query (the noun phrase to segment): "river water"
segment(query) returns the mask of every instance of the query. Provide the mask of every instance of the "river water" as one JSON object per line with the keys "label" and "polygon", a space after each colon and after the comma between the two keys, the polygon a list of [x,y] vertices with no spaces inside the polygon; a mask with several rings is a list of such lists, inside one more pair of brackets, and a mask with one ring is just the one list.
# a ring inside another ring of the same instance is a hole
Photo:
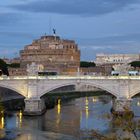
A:
{"label": "river water", "polygon": [[[13,113],[6,116],[0,117],[0,140],[54,140],[79,140],[77,139],[91,140],[92,133],[91,132],[92,130],[96,130],[103,134],[106,134],[112,131],[113,129],[111,125],[112,120],[106,117],[105,116],[104,118],[105,114],[110,114],[110,110],[112,106],[112,97],[108,95],[103,96],[103,95],[99,96],[87,97],[75,99],[61,104],[61,100],[58,101],[58,105],[54,108],[46,111],[46,112],[43,116],[33,117],[22,116],[22,112],[11,112]],[[136,97],[138,98],[134,98],[132,104],[132,108],[138,119],[140,115],[140,98]]]}

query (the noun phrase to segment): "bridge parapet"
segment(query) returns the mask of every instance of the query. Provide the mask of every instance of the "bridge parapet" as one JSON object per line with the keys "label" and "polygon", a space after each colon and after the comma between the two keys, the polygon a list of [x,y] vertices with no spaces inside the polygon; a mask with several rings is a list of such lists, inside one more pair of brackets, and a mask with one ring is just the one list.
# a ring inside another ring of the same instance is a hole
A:
{"label": "bridge parapet", "polygon": [[13,80],[13,79],[17,80],[26,79],[24,80],[31,79],[55,79],[53,80],[58,79],[140,79],[140,76],[127,76],[129,75],[123,76],[96,76],[86,75],[82,76],[84,75],[80,76],[69,76],[58,75],[54,76],[12,76],[0,77],[0,80]]}

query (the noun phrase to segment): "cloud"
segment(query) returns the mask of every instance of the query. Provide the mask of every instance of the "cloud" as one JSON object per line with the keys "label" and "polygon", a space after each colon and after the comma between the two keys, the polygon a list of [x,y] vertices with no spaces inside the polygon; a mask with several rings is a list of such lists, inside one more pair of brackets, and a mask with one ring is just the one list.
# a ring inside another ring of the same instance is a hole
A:
{"label": "cloud", "polygon": [[136,44],[132,45],[125,45],[127,46],[121,45],[109,45],[111,46],[104,45],[100,45],[96,46],[98,45],[94,46],[96,45],[88,46],[82,46],[80,47],[81,53],[81,59],[84,60],[94,60],[96,55],[96,54],[100,53],[115,54],[136,54],[140,53],[140,44]]}
{"label": "cloud", "polygon": [[17,31],[19,32],[15,31],[11,32],[12,31],[0,31],[0,38],[3,38],[1,37],[5,38],[9,37],[8,38],[10,37],[15,39],[16,37],[16,39],[19,38],[17,39],[21,38],[28,39],[32,39],[36,37],[36,35],[32,33],[26,32],[21,32]]}
{"label": "cloud", "polygon": [[94,46],[98,45],[96,46],[112,46],[117,45],[115,46],[120,46],[125,45],[123,46],[132,45],[132,46],[135,45],[140,44],[140,33],[134,33],[132,34],[116,35],[101,37],[93,38],[74,38],[74,40],[77,40],[78,44],[83,45],[81,46],[85,45],[88,46],[86,45],[90,46],[94,45]]}
{"label": "cloud", "polygon": [[81,56],[82,60],[91,60],[95,59],[96,54],[99,53],[117,53],[115,54],[124,53],[132,53],[130,54],[136,53],[140,53],[140,34],[136,33],[134,34],[114,35],[106,37],[96,38],[78,39],[77,39],[79,43],[79,47],[81,51]]}
{"label": "cloud", "polygon": [[92,16],[101,15],[114,12],[114,11],[118,11],[123,9],[127,7],[132,4],[134,4],[138,2],[140,2],[140,0],[38,0],[23,4],[19,4],[12,7],[19,10],[21,10],[33,12],[44,12],[49,13],[66,14],[75,15],[88,16]]}
{"label": "cloud", "polygon": [[100,46],[93,45],[89,46],[88,45],[86,46],[80,46],[80,49],[85,50],[85,49],[89,49],[93,51],[99,50],[112,49],[112,46],[109,46],[105,45],[107,46],[101,45],[102,46],[98,45]]}
{"label": "cloud", "polygon": [[20,21],[21,17],[22,16],[16,13],[0,13],[0,26],[4,26],[14,24]]}
{"label": "cloud", "polygon": [[[6,46],[3,47],[0,47],[0,57],[2,57],[7,56],[5,57],[15,56],[15,53],[19,52],[18,51],[18,49],[16,48],[12,48],[12,50],[10,46],[9,48]],[[0,45],[1,46],[1,43]],[[6,47],[6,48],[5,49],[5,47]]]}

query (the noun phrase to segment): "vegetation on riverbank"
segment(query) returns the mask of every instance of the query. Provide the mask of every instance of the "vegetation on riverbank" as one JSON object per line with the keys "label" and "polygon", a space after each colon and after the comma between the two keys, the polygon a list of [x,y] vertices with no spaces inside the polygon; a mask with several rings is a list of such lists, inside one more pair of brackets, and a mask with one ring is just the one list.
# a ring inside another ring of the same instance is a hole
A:
{"label": "vegetation on riverbank", "polygon": [[103,135],[98,132],[94,130],[93,131],[92,136],[97,140],[139,140],[138,131],[140,134],[140,120],[136,120],[133,118],[133,114],[129,110],[125,110],[122,115],[118,115],[114,114],[110,115],[107,115],[105,116],[112,120],[111,123],[112,127],[114,130],[115,131],[108,135]]}

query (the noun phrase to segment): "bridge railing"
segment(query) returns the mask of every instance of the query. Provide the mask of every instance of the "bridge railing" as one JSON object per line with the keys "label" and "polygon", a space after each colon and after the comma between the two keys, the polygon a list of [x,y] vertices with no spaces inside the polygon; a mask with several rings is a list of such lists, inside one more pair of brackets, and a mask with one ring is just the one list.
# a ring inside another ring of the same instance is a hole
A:
{"label": "bridge railing", "polygon": [[24,80],[31,79],[49,79],[47,80],[51,79],[49,80],[64,79],[140,79],[140,76],[100,76],[84,75],[71,76],[65,75],[56,75],[54,76],[8,76],[0,77],[0,80],[22,80],[26,79]]}

